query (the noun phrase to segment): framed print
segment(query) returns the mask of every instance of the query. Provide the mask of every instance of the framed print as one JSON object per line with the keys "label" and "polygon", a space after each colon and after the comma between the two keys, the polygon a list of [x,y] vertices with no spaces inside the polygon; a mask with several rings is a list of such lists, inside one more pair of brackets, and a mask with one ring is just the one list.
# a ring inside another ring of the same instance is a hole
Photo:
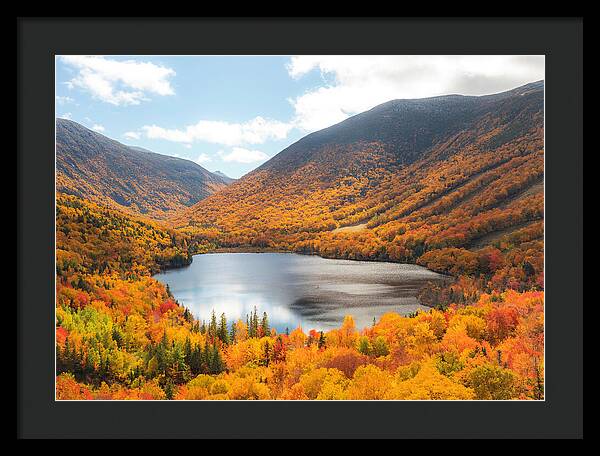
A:
{"label": "framed print", "polygon": [[[578,20],[266,19],[58,20],[19,20],[19,85],[19,436],[26,437],[582,437],[582,389],[582,22]],[[414,30],[433,32],[408,48],[404,39]],[[155,416],[170,416],[168,422],[151,422]],[[481,40],[472,38],[485,27]]]}

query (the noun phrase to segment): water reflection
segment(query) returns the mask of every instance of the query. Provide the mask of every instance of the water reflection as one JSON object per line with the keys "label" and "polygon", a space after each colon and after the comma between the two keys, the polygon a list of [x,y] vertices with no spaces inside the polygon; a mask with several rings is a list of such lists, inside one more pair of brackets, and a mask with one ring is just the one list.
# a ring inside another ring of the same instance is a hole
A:
{"label": "water reflection", "polygon": [[190,267],[168,271],[154,276],[160,281],[169,285],[174,296],[198,318],[208,320],[213,310],[219,315],[224,312],[229,321],[246,318],[256,306],[260,314],[267,312],[271,325],[281,332],[301,325],[305,329],[327,330],[339,326],[346,314],[353,315],[358,327],[364,327],[383,314],[391,311],[406,314],[422,308],[415,297],[419,288],[426,282],[444,280],[443,276],[414,265],[324,259],[320,257],[280,253],[224,253],[216,254],[196,255]]}

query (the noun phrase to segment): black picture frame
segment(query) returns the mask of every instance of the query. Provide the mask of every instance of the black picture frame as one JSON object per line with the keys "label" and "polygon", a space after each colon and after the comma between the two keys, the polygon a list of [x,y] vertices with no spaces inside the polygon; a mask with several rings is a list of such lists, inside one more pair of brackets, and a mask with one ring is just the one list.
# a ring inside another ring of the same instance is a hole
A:
{"label": "black picture frame", "polygon": [[[391,18],[301,19],[277,18],[230,19],[221,18],[43,19],[18,18],[17,23],[17,92],[18,181],[17,200],[18,319],[17,436],[25,438],[63,437],[174,438],[299,438],[499,438],[577,438],[583,435],[583,69],[583,20],[578,18],[560,19],[508,19],[468,18],[458,19]],[[546,401],[484,402],[188,402],[55,402],[54,395],[54,58],[56,54],[87,54],[546,54],[545,172],[546,300]]]}

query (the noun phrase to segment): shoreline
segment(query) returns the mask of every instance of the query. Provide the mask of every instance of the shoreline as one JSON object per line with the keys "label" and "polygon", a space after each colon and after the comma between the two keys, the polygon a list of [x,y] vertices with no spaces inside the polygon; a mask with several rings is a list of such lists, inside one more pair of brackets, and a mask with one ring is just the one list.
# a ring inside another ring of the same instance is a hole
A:
{"label": "shoreline", "polygon": [[219,253],[297,253],[282,249],[278,249],[267,247],[221,247],[202,253],[192,255],[192,257],[196,255],[212,254]]}
{"label": "shoreline", "polygon": [[433,270],[416,263],[404,262],[387,259],[368,258],[364,259],[349,258],[330,256],[325,256],[318,253],[310,253],[293,251],[268,247],[248,247],[220,247],[206,252],[193,254],[192,258],[197,255],[213,254],[220,253],[278,253],[293,254],[309,256],[316,256],[324,259],[339,260],[362,262],[371,262],[397,264],[412,265],[421,267],[450,279],[456,279],[456,277],[447,273]]}
{"label": "shoreline", "polygon": [[[196,255],[225,254],[249,254],[272,253],[292,255],[313,256],[321,258],[325,260],[337,260],[367,263],[380,263],[392,265],[403,265],[416,267],[435,274],[439,277],[431,278],[417,287],[416,293],[412,297],[416,300],[415,304],[425,309],[431,309],[436,307],[424,303],[419,299],[419,295],[422,290],[433,283],[437,283],[445,285],[450,283],[455,279],[453,276],[435,271],[415,263],[411,263],[378,259],[359,259],[322,256],[317,253],[299,252],[269,247],[265,247],[244,246],[242,247],[220,247],[208,251],[200,252],[190,255],[190,264],[178,266],[164,269],[157,273],[150,276],[156,280],[159,280],[155,277],[160,274],[168,272],[170,270],[182,269],[193,265],[193,259]],[[401,312],[397,311],[401,315],[405,314]]]}

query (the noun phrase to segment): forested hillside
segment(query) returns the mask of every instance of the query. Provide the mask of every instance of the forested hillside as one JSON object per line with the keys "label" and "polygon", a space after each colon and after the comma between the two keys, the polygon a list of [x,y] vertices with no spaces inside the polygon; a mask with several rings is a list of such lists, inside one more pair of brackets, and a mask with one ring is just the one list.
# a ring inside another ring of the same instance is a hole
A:
{"label": "forested hillside", "polygon": [[392,101],[300,140],[251,173],[222,191],[177,215],[174,222],[178,230],[223,246],[244,246],[269,247],[343,258],[415,262],[435,270],[456,275],[483,276],[491,289],[527,289],[543,287],[543,81],[500,94],[480,97],[449,96],[429,99]]}
{"label": "forested hillside", "polygon": [[74,195],[135,214],[142,214],[155,219],[165,219],[176,211],[190,206],[227,185],[232,180],[210,172],[194,162],[169,156],[157,154],[139,147],[130,147],[90,130],[75,122],[58,118],[56,122],[56,185],[58,191]]}
{"label": "forested hillside", "polygon": [[453,305],[444,310],[433,310],[406,317],[388,313],[370,327],[358,329],[349,315],[339,329],[321,333],[298,328],[289,333],[279,334],[269,326],[268,316],[256,311],[246,319],[228,323],[226,315],[214,316],[209,322],[199,322],[149,273],[163,267],[188,263],[188,238],[159,226],[135,220],[126,215],[71,196],[57,196],[57,298],[56,305],[57,399],[472,399],[538,399],[543,397],[543,292],[506,292],[480,295],[472,306]]}

